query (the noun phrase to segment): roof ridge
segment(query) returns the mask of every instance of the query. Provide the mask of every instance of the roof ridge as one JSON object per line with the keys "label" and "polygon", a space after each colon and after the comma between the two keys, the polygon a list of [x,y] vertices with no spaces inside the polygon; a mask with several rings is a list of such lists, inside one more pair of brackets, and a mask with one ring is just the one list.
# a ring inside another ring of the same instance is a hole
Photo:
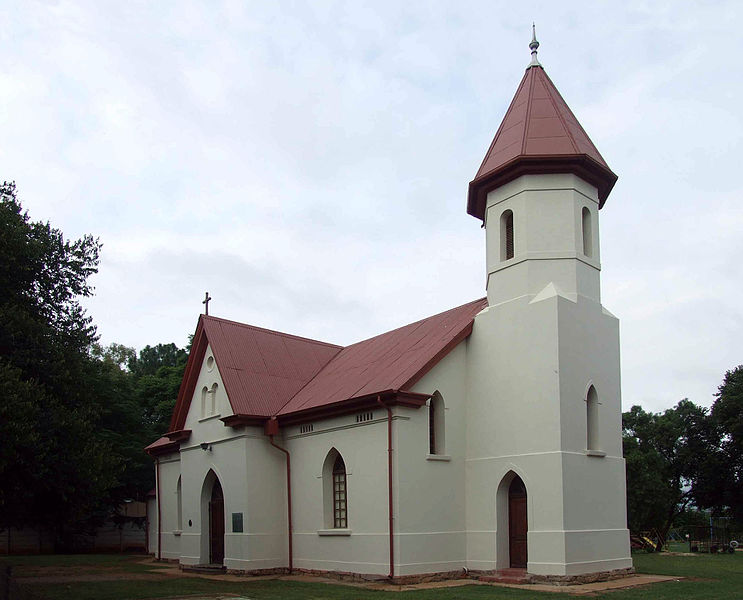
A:
{"label": "roof ridge", "polygon": [[220,323],[227,323],[250,329],[280,336],[313,343],[342,349],[344,346],[293,334],[288,333],[236,321],[208,315],[200,315],[201,318],[205,320],[207,319],[216,321]]}
{"label": "roof ridge", "polygon": [[[583,154],[578,147],[577,143],[564,118],[552,94],[548,92],[548,98],[563,128],[563,130],[570,141],[575,153],[579,154]],[[547,80],[555,91],[565,107],[572,113],[572,111],[564,100],[555,86],[547,76]],[[542,71],[546,77],[546,72]]]}
{"label": "roof ridge", "polygon": [[[534,81],[536,77],[534,73],[529,78],[529,88],[527,93],[526,106],[526,113],[524,119],[524,126],[522,135],[520,154],[524,154],[526,150],[526,144],[527,140],[533,101],[532,95],[534,88]],[[531,70],[531,66],[527,68],[527,74],[530,74]]]}
{"label": "roof ridge", "polygon": [[524,85],[528,72],[528,68],[522,78],[516,93],[512,99],[497,131],[476,173],[476,179],[485,165],[503,129],[508,116],[511,112],[514,106],[516,99]]}

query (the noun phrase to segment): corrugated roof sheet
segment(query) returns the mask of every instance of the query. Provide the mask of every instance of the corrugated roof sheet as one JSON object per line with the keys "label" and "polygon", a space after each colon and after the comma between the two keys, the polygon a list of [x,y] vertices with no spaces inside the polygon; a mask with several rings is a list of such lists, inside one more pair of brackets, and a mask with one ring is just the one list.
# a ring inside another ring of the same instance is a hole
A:
{"label": "corrugated roof sheet", "polygon": [[272,416],[327,364],[343,347],[209,316],[202,316],[204,331],[214,354],[216,363],[235,414]]}
{"label": "corrugated roof sheet", "polygon": [[405,390],[415,382],[447,352],[463,333],[468,333],[475,315],[487,306],[487,300],[483,298],[344,348],[277,413],[287,415],[294,412],[315,408],[349,399],[370,395],[388,390]]}

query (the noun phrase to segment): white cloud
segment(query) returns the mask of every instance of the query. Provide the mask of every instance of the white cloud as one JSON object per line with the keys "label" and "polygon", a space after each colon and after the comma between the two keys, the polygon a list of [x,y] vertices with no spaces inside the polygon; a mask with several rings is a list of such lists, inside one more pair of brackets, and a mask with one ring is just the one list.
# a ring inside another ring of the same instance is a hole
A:
{"label": "white cloud", "polygon": [[603,301],[622,321],[623,399],[658,411],[685,397],[708,404],[725,370],[743,361],[737,346],[743,332],[741,293],[741,119],[737,104],[743,83],[733,74],[742,43],[733,26],[742,16],[737,2],[720,2],[711,7],[654,2],[501,5],[497,3],[436,4],[315,2],[302,4],[223,2],[135,3],[62,2],[18,3],[6,12],[10,23],[0,31],[0,121],[5,143],[0,146],[1,178],[17,180],[23,203],[34,218],[49,220],[72,238],[91,231],[105,243],[96,296],[88,305],[104,339],[138,346],[171,340],[183,344],[195,325],[205,289],[210,289],[215,314],[344,344],[484,295],[484,238],[478,222],[464,213],[466,190],[509,103],[529,58],[530,23],[536,18],[541,61],[620,179],[601,216]]}

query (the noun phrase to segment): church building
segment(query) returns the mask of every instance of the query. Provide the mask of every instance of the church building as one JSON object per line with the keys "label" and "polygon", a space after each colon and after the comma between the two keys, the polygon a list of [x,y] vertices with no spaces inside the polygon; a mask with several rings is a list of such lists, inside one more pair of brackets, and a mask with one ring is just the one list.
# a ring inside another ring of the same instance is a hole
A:
{"label": "church building", "polygon": [[200,316],[168,433],[146,448],[155,461],[157,487],[151,512],[151,548],[158,558],[252,574],[293,571],[329,572],[400,581],[429,577],[517,574],[535,581],[617,576],[632,570],[626,515],[625,474],[621,437],[619,322],[600,302],[599,214],[617,179],[538,61],[536,37],[531,42],[532,59],[477,174],[468,186],[467,211],[486,228],[486,297],[346,347],[205,315]]}

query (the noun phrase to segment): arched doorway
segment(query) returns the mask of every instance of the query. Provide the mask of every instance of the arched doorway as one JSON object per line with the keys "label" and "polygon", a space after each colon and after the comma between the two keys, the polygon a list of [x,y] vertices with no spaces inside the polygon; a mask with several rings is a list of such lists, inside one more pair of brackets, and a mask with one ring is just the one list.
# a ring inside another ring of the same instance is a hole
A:
{"label": "arched doorway", "polygon": [[528,529],[527,512],[527,495],[525,486],[519,475],[514,475],[509,487],[508,494],[509,549],[510,568],[527,568],[527,533]]}
{"label": "arched doorway", "polygon": [[211,493],[211,497],[208,504],[209,510],[209,564],[223,564],[224,558],[224,539],[225,533],[224,500],[223,491],[218,479],[215,479]]}

